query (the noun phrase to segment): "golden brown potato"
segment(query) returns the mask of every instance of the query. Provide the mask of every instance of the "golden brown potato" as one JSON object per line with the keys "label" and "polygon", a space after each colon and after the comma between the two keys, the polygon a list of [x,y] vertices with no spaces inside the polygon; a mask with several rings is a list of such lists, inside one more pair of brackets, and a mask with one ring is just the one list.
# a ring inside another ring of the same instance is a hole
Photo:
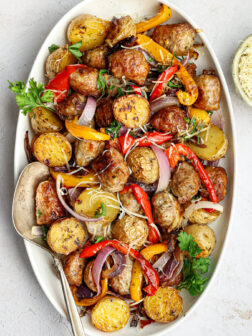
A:
{"label": "golden brown potato", "polygon": [[116,19],[112,22],[110,30],[106,40],[106,43],[110,46],[108,47],[113,47],[115,44],[124,39],[131,36],[136,36],[136,26],[130,16],[125,16],[118,19]]}
{"label": "golden brown potato", "polygon": [[47,242],[50,248],[55,252],[60,254],[67,255],[77,250],[81,245],[84,241],[85,236],[85,232],[80,221],[79,221],[73,217],[61,219],[55,222],[51,225],[49,230],[47,234]]}
{"label": "golden brown potato", "polygon": [[129,192],[120,193],[119,198],[120,196],[120,200],[124,208],[128,210],[130,212],[134,213],[138,213],[143,214],[143,210],[141,206],[137,201],[132,191],[127,191]]}
{"label": "golden brown potato", "polygon": [[118,150],[113,147],[111,147],[104,151],[102,155],[101,155],[91,163],[93,169],[97,174],[98,178],[102,185],[102,189],[106,191],[113,192],[118,192],[122,190],[129,176],[129,170],[127,165],[122,155]]}
{"label": "golden brown potato", "polygon": [[224,132],[217,126],[213,124],[210,124],[208,129],[200,133],[199,134],[200,139],[201,137],[202,143],[206,146],[202,147],[197,146],[192,143],[188,143],[188,145],[200,159],[204,160],[213,161],[217,160],[225,156],[228,146],[228,141],[226,137]]}
{"label": "golden brown potato", "polygon": [[219,217],[220,213],[221,212],[215,211],[211,213],[208,212],[203,209],[199,209],[197,210],[192,212],[189,217],[188,219],[190,223],[197,224],[206,224],[210,223],[214,221]]}
{"label": "golden brown potato", "polygon": [[201,257],[205,258],[209,256],[210,256],[214,249],[216,241],[215,233],[214,232],[210,227],[206,225],[196,224],[192,224],[187,226],[184,230],[186,233],[191,235],[194,239],[194,240],[199,246],[202,250],[197,256],[197,258],[201,258]]}
{"label": "golden brown potato", "polygon": [[73,44],[77,42],[82,41],[82,46],[78,49],[81,51],[89,50],[102,45],[104,42],[110,27],[110,22],[88,14],[82,14],[71,21],[68,27],[67,32],[67,36],[69,41]]}
{"label": "golden brown potato", "polygon": [[164,191],[155,194],[151,199],[154,216],[155,223],[159,225],[163,228],[167,228],[169,232],[180,228],[182,224],[182,210],[180,205],[176,198],[170,193],[166,191]]}
{"label": "golden brown potato", "polygon": [[34,154],[38,161],[50,167],[63,166],[68,163],[71,157],[72,153],[72,147],[66,138],[66,137],[61,134],[56,132],[46,133],[42,134],[35,140],[34,145]]}
{"label": "golden brown potato", "polygon": [[171,322],[177,318],[182,312],[183,308],[183,301],[177,290],[172,287],[159,287],[155,295],[151,296],[146,296],[144,300],[144,309],[149,318],[160,323],[167,323]]}
{"label": "golden brown potato", "polygon": [[87,98],[85,96],[78,93],[74,93],[65,98],[64,100],[57,104],[55,108],[57,113],[62,120],[68,119],[70,120],[74,118],[76,116],[81,114],[82,113],[86,103]]}
{"label": "golden brown potato", "polygon": [[104,45],[103,46],[97,47],[91,50],[88,50],[83,53],[82,59],[83,63],[90,67],[96,68],[99,69],[106,69],[107,67],[107,58],[106,56],[108,51],[108,47]]}
{"label": "golden brown potato", "polygon": [[145,147],[137,147],[128,155],[127,160],[128,165],[131,170],[133,178],[140,182],[144,183],[149,184],[153,183],[157,181],[159,177],[159,166],[157,158],[155,154],[151,148]]}
{"label": "golden brown potato", "polygon": [[43,107],[35,107],[37,108],[33,108],[29,115],[30,117],[31,124],[32,128],[36,134],[39,134],[49,132],[59,132],[62,130],[64,126],[62,122],[55,113]]}
{"label": "golden brown potato", "polygon": [[129,288],[130,290],[130,286],[132,275],[133,262],[128,254],[127,256],[126,254],[126,263],[124,268],[122,272],[117,276],[113,277],[110,281],[110,286],[112,287],[113,291],[120,294],[121,295],[127,295],[130,293]]}
{"label": "golden brown potato", "polygon": [[95,114],[95,118],[97,126],[101,128],[104,127],[108,127],[113,120],[114,119],[113,112],[113,107],[112,109],[113,102],[111,99],[107,98],[102,98],[104,99],[101,99],[97,107]]}
{"label": "golden brown potato", "polygon": [[145,98],[138,95],[131,94],[129,95],[122,96],[114,100],[113,107],[113,111],[115,119],[119,122],[123,124],[128,128],[136,128],[145,125],[149,120],[150,115],[150,111],[149,102]]}
{"label": "golden brown potato", "polygon": [[202,75],[196,77],[196,82],[198,87],[199,93],[198,100],[194,103],[195,107],[205,110],[211,111],[218,110],[220,105],[221,89],[221,87],[220,82],[217,76],[213,75],[206,75],[202,74]]}
{"label": "golden brown potato", "polygon": [[82,258],[79,257],[81,251],[77,251],[72,253],[68,256],[66,258],[64,261],[64,266],[63,266],[66,277],[70,285],[79,286],[82,284],[83,272],[84,266],[86,262],[86,259]]}
{"label": "golden brown potato", "polygon": [[194,28],[192,28],[190,24],[186,23],[181,23],[177,24],[160,25],[156,27],[153,32],[152,38],[163,47],[168,49],[171,53],[176,53],[176,56],[181,56],[186,55],[193,46],[196,33]]}
{"label": "golden brown potato", "polygon": [[99,97],[101,93],[101,89],[97,89],[97,83],[99,71],[97,69],[89,67],[83,67],[85,68],[80,68],[78,69],[70,75],[69,79],[69,83],[72,89],[77,92],[84,95],[88,96]]}
{"label": "golden brown potato", "polygon": [[86,166],[99,155],[103,152],[105,146],[105,142],[101,141],[91,140],[76,140],[75,143],[75,160],[78,165],[81,166],[85,167]]}
{"label": "golden brown potato", "polygon": [[84,278],[83,276],[84,281],[88,288],[95,292],[97,292],[97,289],[93,279],[92,273],[92,269],[94,262],[94,260],[91,260],[86,266],[84,272]]}
{"label": "golden brown potato", "polygon": [[147,77],[150,67],[143,54],[139,50],[131,49],[123,49],[113,53],[108,57],[109,67],[111,74],[117,78],[122,78],[124,75],[126,79],[131,80],[135,82],[139,85],[143,85]]}
{"label": "golden brown potato", "polygon": [[45,67],[46,73],[47,77],[48,76],[49,80],[53,79],[56,75],[58,73],[64,69],[67,65],[74,64],[78,61],[68,49],[68,46],[64,46],[66,47],[61,47],[53,51],[47,58]]}
{"label": "golden brown potato", "polygon": [[[214,187],[219,202],[223,200],[226,194],[227,184],[227,176],[226,171],[223,167],[219,167],[207,166],[205,169]],[[205,186],[202,186],[201,195],[202,196],[206,198],[209,198],[209,194]]]}
{"label": "golden brown potato", "polygon": [[36,193],[36,220],[38,225],[45,225],[51,224],[57,219],[65,216],[65,212],[64,208],[58,198],[56,190],[55,182],[51,181],[44,181],[39,184]]}
{"label": "golden brown potato", "polygon": [[143,246],[147,239],[149,232],[148,224],[147,223],[145,219],[140,218],[133,216],[126,215],[121,219],[116,221],[112,228],[112,235],[114,239],[117,239],[124,242],[132,247],[136,249],[140,249]]}
{"label": "golden brown potato", "polygon": [[119,298],[111,296],[105,296],[96,304],[92,310],[91,315],[92,322],[95,327],[100,330],[107,332],[111,332],[122,329],[127,323],[129,319],[130,315],[130,310],[128,304],[123,300]]}

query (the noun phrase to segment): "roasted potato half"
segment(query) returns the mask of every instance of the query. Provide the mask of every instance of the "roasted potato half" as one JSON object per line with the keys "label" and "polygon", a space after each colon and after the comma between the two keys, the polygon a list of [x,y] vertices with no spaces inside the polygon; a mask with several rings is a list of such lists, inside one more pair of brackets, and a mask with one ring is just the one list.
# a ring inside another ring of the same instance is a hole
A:
{"label": "roasted potato half", "polygon": [[200,159],[204,160],[213,161],[217,160],[223,157],[224,157],[225,154],[227,150],[228,145],[228,141],[226,137],[224,132],[217,126],[213,124],[210,124],[208,129],[200,133],[199,135],[202,139],[205,146],[206,147],[200,147],[191,143],[188,144],[188,145]]}
{"label": "roasted potato half", "polygon": [[127,323],[129,319],[130,315],[130,310],[128,304],[123,300],[119,298],[111,296],[106,296],[97,303],[92,310],[91,315],[92,322],[95,327],[100,330],[106,332],[111,332],[122,329]]}
{"label": "roasted potato half", "polygon": [[39,134],[51,132],[60,132],[63,128],[64,127],[63,123],[55,113],[43,107],[35,107],[37,108],[33,108],[29,115],[30,117],[31,124],[32,128],[36,134]]}
{"label": "roasted potato half", "polygon": [[38,161],[45,164],[50,167],[63,166],[68,163],[72,155],[72,147],[66,137],[61,134],[56,132],[46,133],[42,134],[35,140],[34,145],[34,154]]}
{"label": "roasted potato half", "polygon": [[110,27],[110,22],[88,14],[83,14],[73,19],[70,23],[67,30],[67,36],[69,41],[73,44],[77,42],[82,41],[82,46],[78,49],[81,51],[89,50],[102,45],[104,42]]}
{"label": "roasted potato half", "polygon": [[113,47],[115,44],[124,39],[131,36],[136,36],[136,26],[130,16],[125,16],[118,19],[115,19],[111,26],[111,28],[107,37],[106,42],[109,46],[109,47]]}
{"label": "roasted potato half", "polygon": [[155,321],[162,323],[166,323],[171,322],[177,318],[181,313],[183,309],[183,303],[182,299],[177,290],[172,287],[159,287],[155,295],[151,296],[146,296],[144,300],[144,308],[146,313],[149,317]]}
{"label": "roasted potato half", "polygon": [[208,212],[203,209],[199,209],[197,210],[192,212],[189,217],[188,219],[190,223],[197,224],[206,224],[210,223],[214,221],[219,217],[220,213],[217,211],[215,211],[211,213]]}
{"label": "roasted potato half", "polygon": [[142,126],[148,122],[150,115],[150,111],[149,102],[145,98],[138,95],[131,94],[129,95],[122,96],[114,100],[113,107],[113,112],[115,119],[123,124],[128,128],[134,128]]}
{"label": "roasted potato half", "polygon": [[47,234],[47,242],[51,249],[55,252],[60,254],[67,255],[78,249],[84,241],[85,235],[84,227],[83,229],[81,222],[73,217],[69,218],[65,218],[57,221],[52,224]]}

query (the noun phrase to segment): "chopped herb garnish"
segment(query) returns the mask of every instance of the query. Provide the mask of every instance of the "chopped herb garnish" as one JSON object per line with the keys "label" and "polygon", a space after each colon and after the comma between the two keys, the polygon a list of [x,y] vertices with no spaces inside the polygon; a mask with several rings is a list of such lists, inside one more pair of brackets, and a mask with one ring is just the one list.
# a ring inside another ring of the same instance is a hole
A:
{"label": "chopped herb garnish", "polygon": [[169,67],[165,65],[160,65],[160,63],[157,67],[157,70],[155,71],[160,72],[166,71],[165,70]]}
{"label": "chopped herb garnish", "polygon": [[68,92],[67,96],[71,95],[73,92],[74,91],[70,88],[68,91]]}
{"label": "chopped herb garnish", "polygon": [[115,85],[113,85],[109,87],[108,86],[108,90],[113,90],[115,87]]}
{"label": "chopped herb garnish", "polygon": [[190,124],[191,121],[190,118],[186,117],[184,117],[184,121],[185,120],[187,124]]}
{"label": "chopped herb garnish", "polygon": [[122,96],[125,95],[125,94],[122,88],[120,87],[118,87],[117,90],[117,98]]}
{"label": "chopped herb garnish", "polygon": [[105,93],[105,90],[107,86],[106,80],[105,79],[103,75],[104,73],[108,73],[108,70],[104,69],[101,69],[99,72],[97,83],[97,88],[98,90],[102,89],[102,95],[106,94]]}
{"label": "chopped herb garnish", "polygon": [[170,81],[169,80],[167,85],[171,88],[181,88],[184,86],[181,84],[177,84],[177,85]]}
{"label": "chopped herb garnish", "polygon": [[59,48],[59,46],[55,44],[52,44],[52,45],[48,47],[49,52],[51,53]]}
{"label": "chopped herb garnish", "polygon": [[191,201],[195,201],[199,199],[200,197],[198,194],[194,196],[191,198]]}
{"label": "chopped herb garnish", "polygon": [[40,218],[42,214],[42,213],[38,208],[37,212],[38,218]]}
{"label": "chopped herb garnish", "polygon": [[211,116],[213,113],[213,111],[210,111],[206,110],[207,113]]}
{"label": "chopped herb garnish", "polygon": [[76,58],[79,62],[80,63],[82,63],[81,56],[82,56],[82,52],[78,49],[81,47],[82,43],[82,41],[79,41],[74,44],[68,47],[68,49]]}
{"label": "chopped herb garnish", "polygon": [[48,226],[44,225],[41,226],[41,227],[43,235],[42,234],[42,238],[46,243],[47,241],[47,234],[49,229]]}
{"label": "chopped herb garnish", "polygon": [[96,209],[94,217],[97,218],[103,216],[107,215],[106,214],[106,205],[103,203],[101,203],[100,207],[97,209]]}
{"label": "chopped herb garnish", "polygon": [[171,67],[173,65],[173,61],[176,55],[176,51],[174,51],[170,65]]}
{"label": "chopped herb garnish", "polygon": [[194,240],[193,237],[185,232],[180,232],[178,236],[179,246],[181,251],[187,251],[188,255],[191,257],[196,257],[202,250]]}
{"label": "chopped herb garnish", "polygon": [[95,242],[95,244],[96,244],[104,240],[104,237],[102,236],[98,236]]}
{"label": "chopped herb garnish", "polygon": [[105,128],[105,133],[111,135],[111,138],[114,139],[117,137],[118,137],[118,133],[122,125],[115,120],[114,121],[113,120],[109,126]]}
{"label": "chopped herb garnish", "polygon": [[150,62],[154,62],[154,59],[151,57],[149,57],[148,60]]}

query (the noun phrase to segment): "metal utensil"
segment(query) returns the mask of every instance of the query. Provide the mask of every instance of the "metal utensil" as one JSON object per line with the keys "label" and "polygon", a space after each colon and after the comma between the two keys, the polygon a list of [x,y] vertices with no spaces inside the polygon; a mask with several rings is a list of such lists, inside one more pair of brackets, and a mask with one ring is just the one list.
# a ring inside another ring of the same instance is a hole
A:
{"label": "metal utensil", "polygon": [[57,254],[50,250],[46,243],[39,237],[32,235],[32,226],[36,225],[35,206],[35,196],[37,187],[40,182],[47,180],[50,175],[48,167],[41,163],[37,162],[33,162],[25,167],[21,173],[16,186],[13,199],[12,210],[12,216],[14,227],[19,235],[28,241],[42,248],[50,253],[53,258],[55,265],[59,272],[63,292],[68,313],[74,336],[85,336],[80,317],[64,272],[62,264]]}

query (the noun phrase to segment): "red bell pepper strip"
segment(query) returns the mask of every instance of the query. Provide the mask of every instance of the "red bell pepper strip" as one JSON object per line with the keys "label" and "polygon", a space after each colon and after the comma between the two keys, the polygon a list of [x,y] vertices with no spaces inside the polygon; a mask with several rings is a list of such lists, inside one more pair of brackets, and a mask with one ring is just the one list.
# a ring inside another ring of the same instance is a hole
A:
{"label": "red bell pepper strip", "polygon": [[149,282],[148,286],[144,288],[145,292],[150,296],[154,295],[158,288],[159,284],[159,278],[157,273],[148,261],[136,250],[130,247],[126,244],[120,241],[116,240],[107,240],[85,247],[80,254],[80,258],[88,258],[93,256],[102,249],[106,246],[110,245],[125,255],[130,255],[140,263],[141,267]]}
{"label": "red bell pepper strip", "polygon": [[156,244],[159,240],[159,235],[156,229],[152,224],[154,224],[154,221],[152,213],[150,201],[149,201],[147,193],[138,185],[133,183],[124,187],[124,189],[119,193],[125,193],[129,191],[132,191],[137,201],[142,207],[147,218],[147,219],[149,226],[149,234],[148,239],[151,243]]}
{"label": "red bell pepper strip", "polygon": [[61,102],[63,99],[67,97],[69,89],[70,89],[69,83],[69,79],[70,75],[78,69],[81,68],[86,67],[85,65],[81,64],[74,64],[72,65],[68,65],[51,80],[45,88],[46,90],[50,90],[53,92],[54,96],[54,102],[57,103]]}
{"label": "red bell pepper strip", "polygon": [[164,90],[167,85],[168,82],[175,73],[179,70],[179,66],[178,65],[175,65],[171,66],[161,73],[157,79],[157,83],[155,85],[153,89],[153,91],[149,100],[150,102],[155,99],[161,96],[162,95]]}
{"label": "red bell pepper strip", "polygon": [[[165,152],[168,158],[171,167],[174,168],[180,159],[182,155],[186,156],[191,162],[195,170],[198,172],[201,179],[203,183],[206,187],[209,193],[210,198],[212,202],[217,203],[218,203],[218,198],[215,191],[214,187],[208,175],[200,161],[193,151],[190,148],[183,144],[175,144],[166,149]],[[209,210],[212,212],[215,210],[211,209]]]}
{"label": "red bell pepper strip", "polygon": [[140,87],[136,85],[130,85],[130,86],[132,89],[134,94],[138,94],[138,95],[142,96],[142,94],[141,87]]}
{"label": "red bell pepper strip", "polygon": [[132,145],[134,144],[135,140],[131,135],[126,133],[127,134],[122,135],[118,138],[121,145],[121,147],[123,155],[125,155]]}
{"label": "red bell pepper strip", "polygon": [[143,137],[135,140],[137,142],[137,146],[150,146],[154,144],[154,143],[160,145],[167,141],[171,140],[172,139],[172,135],[170,134],[165,134],[161,132],[147,132]]}

